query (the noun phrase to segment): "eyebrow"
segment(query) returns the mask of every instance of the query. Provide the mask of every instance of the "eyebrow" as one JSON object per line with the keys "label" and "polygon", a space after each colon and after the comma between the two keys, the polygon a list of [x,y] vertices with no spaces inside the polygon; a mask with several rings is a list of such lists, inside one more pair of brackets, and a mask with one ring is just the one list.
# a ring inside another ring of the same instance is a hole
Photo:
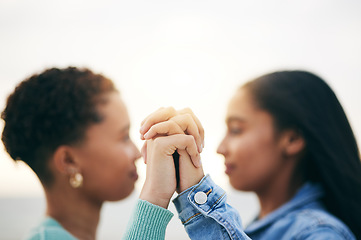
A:
{"label": "eyebrow", "polygon": [[240,117],[235,117],[231,116],[233,117],[229,117],[226,119],[226,123],[229,124],[231,124],[229,123],[236,121],[234,122],[239,122],[243,123],[246,122],[245,119],[244,119]]}

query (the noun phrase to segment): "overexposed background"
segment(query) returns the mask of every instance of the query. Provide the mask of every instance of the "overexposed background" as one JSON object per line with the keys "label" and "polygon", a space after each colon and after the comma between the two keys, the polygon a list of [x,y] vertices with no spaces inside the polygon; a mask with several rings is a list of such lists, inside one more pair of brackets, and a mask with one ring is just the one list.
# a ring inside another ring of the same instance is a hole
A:
{"label": "overexposed background", "polygon": [[[361,33],[361,0],[309,0],[297,1],[275,0],[151,0],[135,0],[131,1],[117,0],[65,0],[61,1],[41,0],[0,0],[0,110],[4,108],[6,99],[18,83],[30,75],[50,67],[66,67],[70,65],[90,68],[109,77],[116,83],[128,107],[132,123],[131,136],[137,145],[141,147],[138,131],[142,118],[162,106],[172,106],[179,108],[190,107],[200,119],[206,131],[204,152],[202,156],[205,170],[220,185],[229,192],[229,200],[238,210],[246,223],[250,221],[258,207],[253,195],[237,192],[231,189],[224,171],[223,158],[214,152],[225,131],[224,119],[227,103],[237,87],[254,77],[276,70],[293,69],[309,70],[323,77],[333,88],[344,107],[359,142],[361,138]],[[42,218],[44,205],[42,189],[38,180],[28,167],[23,164],[14,164],[0,145],[0,239],[16,239]],[[144,181],[145,169],[141,159],[137,163],[140,177],[134,193],[126,201],[106,204],[99,232],[99,239],[111,239],[120,238],[135,200]],[[175,215],[167,231],[167,239],[186,239],[186,235]],[[0,120],[0,130],[4,126]]]}

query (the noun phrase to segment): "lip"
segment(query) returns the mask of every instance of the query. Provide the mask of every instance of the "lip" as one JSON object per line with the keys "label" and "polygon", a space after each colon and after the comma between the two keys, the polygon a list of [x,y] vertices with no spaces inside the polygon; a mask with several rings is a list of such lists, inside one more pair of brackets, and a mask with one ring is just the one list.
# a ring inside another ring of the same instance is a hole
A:
{"label": "lip", "polygon": [[225,163],[226,168],[225,173],[228,175],[232,175],[230,174],[234,171],[235,167],[233,164]]}
{"label": "lip", "polygon": [[138,179],[138,175],[136,170],[134,170],[130,172],[130,176],[132,180],[136,181]]}

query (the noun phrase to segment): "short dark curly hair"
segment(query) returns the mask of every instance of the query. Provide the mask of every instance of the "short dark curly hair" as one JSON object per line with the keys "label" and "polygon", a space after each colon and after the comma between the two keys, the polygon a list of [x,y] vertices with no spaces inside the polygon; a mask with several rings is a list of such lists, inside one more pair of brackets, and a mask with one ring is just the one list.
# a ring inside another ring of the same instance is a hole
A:
{"label": "short dark curly hair", "polygon": [[39,74],[36,74],[24,80],[17,86],[12,94],[8,97],[6,106],[0,117],[5,121],[2,137],[2,140],[7,151],[13,160],[21,160],[28,164],[38,176],[42,183],[49,186],[53,181],[53,177],[48,168],[48,160],[59,145],[80,143],[84,139],[86,129],[92,124],[97,123],[102,121],[102,117],[96,108],[101,101],[104,94],[117,90],[111,80],[100,74],[96,74],[87,68],[81,69],[74,67],[69,67],[64,69],[54,68],[48,69]]}

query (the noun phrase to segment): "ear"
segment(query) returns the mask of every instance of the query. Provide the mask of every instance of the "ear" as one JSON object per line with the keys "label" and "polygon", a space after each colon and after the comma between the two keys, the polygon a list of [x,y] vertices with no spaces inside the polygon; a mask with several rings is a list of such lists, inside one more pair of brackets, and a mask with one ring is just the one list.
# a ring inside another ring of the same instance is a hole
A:
{"label": "ear", "polygon": [[54,163],[56,170],[60,172],[60,173],[67,174],[71,173],[75,170],[79,168],[77,164],[74,160],[74,155],[70,147],[66,146],[59,146],[54,153],[53,158]]}
{"label": "ear", "polygon": [[295,156],[301,153],[302,153],[305,148],[305,142],[304,138],[300,132],[295,130],[287,130],[284,134],[284,152],[286,156]]}

